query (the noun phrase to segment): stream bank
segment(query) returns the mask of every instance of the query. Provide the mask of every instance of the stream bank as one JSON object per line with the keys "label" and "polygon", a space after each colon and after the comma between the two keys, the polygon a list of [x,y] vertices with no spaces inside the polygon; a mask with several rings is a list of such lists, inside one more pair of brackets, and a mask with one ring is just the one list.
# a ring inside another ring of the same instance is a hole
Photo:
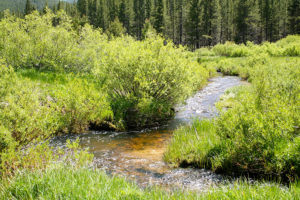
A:
{"label": "stream bank", "polygon": [[115,132],[107,131],[99,132],[93,131],[75,136],[67,136],[56,138],[51,142],[56,146],[64,146],[67,139],[74,139],[79,137],[82,147],[89,148],[90,152],[94,154],[96,166],[109,174],[114,175],[122,176],[128,179],[136,182],[142,187],[147,187],[155,185],[161,186],[167,189],[179,188],[191,190],[203,190],[224,180],[222,176],[205,169],[181,168],[172,168],[163,161],[163,155],[175,129],[180,126],[191,122],[196,118],[211,118],[217,115],[215,104],[226,90],[230,88],[242,84],[240,78],[232,76],[219,76],[209,80],[208,86],[198,92],[192,97],[186,100],[184,104],[177,106],[175,118],[169,121],[166,125],[159,127],[140,131],[120,132]]}

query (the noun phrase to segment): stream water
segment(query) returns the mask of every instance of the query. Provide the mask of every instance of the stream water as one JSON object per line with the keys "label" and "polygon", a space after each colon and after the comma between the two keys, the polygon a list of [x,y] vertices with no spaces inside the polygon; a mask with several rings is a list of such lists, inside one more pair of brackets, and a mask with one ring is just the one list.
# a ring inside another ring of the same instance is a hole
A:
{"label": "stream water", "polygon": [[68,136],[57,138],[53,140],[54,146],[64,146],[66,139],[73,139],[79,136],[81,145],[88,148],[95,156],[95,163],[97,167],[104,170],[109,174],[123,176],[130,180],[132,180],[142,187],[146,187],[154,185],[158,185],[172,190],[177,188],[193,190],[204,190],[210,186],[214,185],[223,180],[223,177],[208,170],[189,168],[172,168],[163,162],[163,154],[175,128],[181,125],[189,123],[195,118],[210,118],[217,115],[215,104],[226,89],[239,85],[242,83],[238,77],[226,76],[220,76],[211,79],[206,87],[187,100],[185,104],[181,105],[176,108],[176,117],[164,126],[158,128],[131,132],[90,132],[76,136]]}

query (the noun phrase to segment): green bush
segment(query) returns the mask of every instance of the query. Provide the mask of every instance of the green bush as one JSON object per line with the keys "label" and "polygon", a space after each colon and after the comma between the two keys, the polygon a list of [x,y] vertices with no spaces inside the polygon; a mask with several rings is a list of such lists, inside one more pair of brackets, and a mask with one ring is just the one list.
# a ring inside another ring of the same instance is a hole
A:
{"label": "green bush", "polygon": [[[99,30],[95,30],[89,24],[74,31],[70,19],[62,10],[55,15],[49,10],[42,16],[38,12],[28,15],[24,19],[8,16],[0,21],[0,55],[11,65],[16,69],[31,68],[61,73],[70,72],[90,77],[97,88],[101,88],[100,95],[105,96],[102,92],[108,93],[115,118],[115,123],[121,127],[125,124],[129,127],[137,127],[154,124],[173,115],[172,107],[183,100],[194,91],[202,87],[209,75],[207,70],[191,59],[193,55],[182,47],[176,47],[171,41],[165,45],[165,40],[155,35],[143,41],[137,41],[130,37],[109,38]],[[84,126],[88,125],[83,121],[92,113],[82,113],[79,106],[76,113],[78,119]],[[79,90],[88,88],[89,83],[75,83],[83,86],[71,92],[78,92],[75,96],[79,94]],[[98,94],[92,94],[90,99],[95,98],[99,100],[98,104],[103,103]],[[73,97],[69,96],[64,99],[70,98],[70,102]],[[92,84],[89,92],[94,88]],[[86,99],[86,95],[79,95]],[[78,123],[73,121],[68,124]],[[72,115],[66,118],[74,118]]]}
{"label": "green bush", "polygon": [[249,55],[249,51],[247,47],[246,46],[242,44],[243,45],[237,45],[231,42],[227,42],[224,44],[219,44],[213,47],[212,50],[215,54],[220,56],[237,57],[244,57]]}
{"label": "green bush", "polygon": [[100,89],[95,87],[93,82],[88,83],[86,79],[72,75],[56,73],[56,77],[61,77],[61,80],[51,78],[52,73],[48,72],[43,73],[33,70],[28,70],[17,73],[9,66],[0,61],[0,146],[0,171],[3,176],[11,175],[16,170],[22,168],[37,169],[44,168],[60,155],[54,155],[52,150],[44,140],[55,135],[63,133],[80,133],[88,129],[89,125],[92,124],[100,126],[106,120],[112,120],[112,112],[107,101],[107,95],[102,95]]}
{"label": "green bush", "polygon": [[186,51],[183,47],[176,48],[171,42],[166,45],[161,37],[149,38],[143,41],[135,41],[131,38],[127,37],[125,38],[119,38],[109,42],[105,50],[106,54],[106,68],[108,92],[112,100],[112,107],[116,113],[120,113],[120,119],[125,119],[128,127],[137,127],[151,124],[173,116],[172,108],[178,103],[182,101],[190,95],[196,90],[201,88],[206,82],[209,75],[207,71],[196,62],[189,59],[190,53]]}
{"label": "green bush", "polygon": [[232,42],[227,42],[224,44],[219,44],[215,46],[210,50],[203,48],[196,50],[198,57],[207,56],[211,56],[218,55],[216,56],[237,57],[249,57],[263,54],[267,54],[270,56],[278,57],[283,56],[300,56],[300,48],[299,50],[300,42],[300,35],[290,35],[280,40],[275,43],[265,42],[260,45],[253,44],[252,42],[247,42],[247,44],[238,45]]}
{"label": "green bush", "polygon": [[[69,17],[64,12],[60,12],[55,16],[49,9],[46,15],[41,16],[38,12],[26,16],[25,19],[21,19],[9,16],[1,20],[0,25],[0,42],[0,55],[5,58],[7,63],[15,67],[34,67],[40,69],[56,69],[67,68],[73,60],[71,53],[77,38],[75,32],[71,30],[71,25]],[[53,26],[54,19],[60,22]]]}
{"label": "green bush", "polygon": [[16,146],[16,142],[9,131],[7,129],[0,125],[0,153],[1,153],[7,149],[12,149]]}
{"label": "green bush", "polygon": [[286,48],[283,53],[285,56],[300,56],[300,49],[299,45],[295,46],[291,46]]}
{"label": "green bush", "polygon": [[54,164],[70,166],[77,168],[85,167],[89,167],[93,160],[93,154],[88,153],[87,149],[83,149],[79,147],[79,139],[73,142],[67,141],[66,148],[55,148],[49,145],[48,141],[38,141],[33,142],[29,145],[24,148],[24,146],[18,146],[14,145],[9,148],[6,147],[0,154],[0,169],[1,173],[2,183],[9,180],[14,177],[19,173],[25,170],[28,172],[34,172],[40,170],[46,170]]}
{"label": "green bush", "polygon": [[[91,123],[100,124],[106,119],[109,120],[113,117],[106,95],[102,95],[100,90],[95,88],[94,83],[87,83],[84,79],[76,78],[73,74],[72,79],[68,80],[62,85],[54,81],[51,84],[18,76],[13,69],[2,64],[0,67],[1,72],[0,87],[0,119],[1,123],[11,134],[14,139],[21,144],[25,144],[37,138],[47,138],[61,132],[78,133],[87,129]],[[35,71],[28,71],[28,73],[35,74]],[[63,75],[67,80],[68,75]],[[43,72],[38,75],[43,76]],[[44,74],[47,78],[47,73]]]}
{"label": "green bush", "polygon": [[[299,131],[297,127],[299,123],[299,101],[295,100],[299,98],[299,92],[300,84],[298,76],[300,70],[295,66],[286,66],[279,64],[271,67],[267,65],[265,66],[258,65],[253,72],[252,79],[253,89],[239,98],[236,106],[228,111],[222,114],[217,121],[217,131],[221,138],[228,138],[224,140],[225,145],[224,152],[220,155],[217,167],[223,168],[227,171],[238,171],[242,172],[246,171],[253,174],[264,174],[272,176],[283,176],[292,180],[299,175],[299,151],[297,152],[299,148]],[[290,156],[287,155],[289,151],[294,153]]]}

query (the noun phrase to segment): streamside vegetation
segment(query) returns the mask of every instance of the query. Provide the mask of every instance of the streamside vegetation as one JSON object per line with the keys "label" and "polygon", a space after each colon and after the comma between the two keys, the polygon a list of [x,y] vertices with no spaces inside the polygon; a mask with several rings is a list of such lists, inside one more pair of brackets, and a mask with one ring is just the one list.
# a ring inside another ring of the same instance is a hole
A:
{"label": "streamside vegetation", "polygon": [[[166,1],[160,1],[155,4],[154,21],[148,20],[142,31],[144,20],[136,16],[136,32],[138,40],[126,34],[126,30],[120,24],[124,18],[117,19],[113,17],[106,30],[86,23],[93,18],[89,16],[91,5],[79,0],[77,6],[81,16],[72,18],[63,10],[62,6],[53,12],[46,6],[40,14],[32,5],[26,16],[18,17],[5,11],[0,22],[0,173],[1,177],[0,192],[0,199],[199,199],[266,199],[270,198],[293,199],[300,197],[298,184],[300,156],[299,123],[299,36],[290,36],[275,43],[266,43],[259,45],[249,42],[242,45],[231,43],[220,44],[212,48],[200,49],[195,52],[189,52],[186,48],[160,36],[166,29],[164,25]],[[204,86],[208,78],[217,71],[232,75],[238,75],[252,83],[250,86],[245,86],[228,91],[219,104],[220,116],[212,121],[196,121],[192,126],[183,127],[176,132],[165,156],[165,160],[176,165],[202,167],[229,174],[277,178],[291,183],[288,187],[276,184],[237,182],[200,194],[163,191],[155,188],[142,190],[134,184],[117,177],[109,177],[91,166],[93,156],[86,150],[80,149],[78,142],[72,143],[68,142],[65,149],[57,149],[50,146],[48,139],[56,135],[81,133],[92,128],[122,130],[152,126],[156,126],[175,115],[173,107]],[[142,14],[140,1],[134,1],[135,13]],[[196,47],[201,46],[196,35],[197,42],[190,43]],[[86,11],[82,10],[81,5],[85,5]]]}
{"label": "streamside vegetation", "polygon": [[[0,22],[0,117],[1,171],[8,173],[24,165],[30,167],[30,162],[34,160],[28,152],[28,145],[38,144],[51,137],[62,134],[81,133],[90,128],[124,130],[132,127],[137,128],[156,125],[160,122],[172,117],[174,113],[172,108],[196,90],[204,86],[209,75],[208,71],[198,64],[193,54],[182,47],[175,47],[171,41],[166,41],[161,37],[151,34],[143,41],[137,41],[128,35],[116,38],[112,35],[108,36],[99,29],[94,29],[88,24],[78,29],[74,28],[70,17],[63,11],[54,14],[49,8],[45,14],[41,14],[36,11],[24,18],[18,18],[6,12],[4,17]],[[29,163],[21,162],[24,155],[30,156]],[[37,157],[43,156],[37,153]]]}
{"label": "streamside vegetation", "polygon": [[165,155],[165,160],[177,166],[192,165],[196,167],[212,169],[217,172],[233,175],[248,175],[261,178],[266,178],[290,182],[297,181],[300,175],[300,134],[299,130],[300,118],[300,56],[299,52],[300,36],[290,36],[275,43],[265,43],[261,45],[255,45],[251,43],[244,45],[236,45],[232,43],[221,44],[209,49],[201,49],[197,52],[199,56],[199,62],[210,67],[214,66],[217,70],[230,75],[239,75],[250,82],[251,84],[237,87],[227,91],[218,104],[220,115],[216,119],[209,121],[195,121],[191,126],[183,127],[177,130]]}
{"label": "streamside vegetation", "polygon": [[194,192],[167,192],[158,188],[146,189],[143,190],[134,184],[122,178],[108,176],[99,170],[95,170],[84,167],[77,168],[71,167],[67,167],[63,165],[55,165],[48,168],[42,171],[38,170],[34,172],[24,172],[20,173],[8,183],[1,184],[0,194],[2,199],[104,199],[108,200],[117,199],[140,200],[162,200],[166,199],[181,200],[197,200],[236,199],[243,200],[254,199],[261,200],[268,199],[291,200],[300,198],[300,194],[299,187],[294,184],[288,188],[274,184],[238,181],[232,184],[217,188],[213,188],[209,191],[198,194]]}

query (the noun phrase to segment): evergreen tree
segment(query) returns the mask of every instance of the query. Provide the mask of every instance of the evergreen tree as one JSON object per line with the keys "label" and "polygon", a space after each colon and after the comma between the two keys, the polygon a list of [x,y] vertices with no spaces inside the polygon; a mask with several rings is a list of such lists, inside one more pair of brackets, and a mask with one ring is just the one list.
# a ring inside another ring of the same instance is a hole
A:
{"label": "evergreen tree", "polygon": [[45,5],[42,12],[44,14],[46,14],[49,8],[48,5],[48,1],[46,1]]}
{"label": "evergreen tree", "polygon": [[247,37],[246,39],[247,33],[247,28],[248,28],[247,24],[247,20],[249,12],[248,4],[247,0],[239,0],[237,7],[237,15],[235,20],[236,24],[236,32],[235,41],[239,43],[241,42],[246,43]]}
{"label": "evergreen tree", "polygon": [[289,30],[290,34],[300,34],[300,0],[292,0],[288,9],[288,16]]}
{"label": "evergreen tree", "polygon": [[259,1],[257,0],[250,0],[248,6],[249,4],[249,11],[248,16],[246,20],[247,26],[247,42],[248,40],[251,41],[258,42],[260,38],[259,36],[260,32],[260,22],[259,5]]}
{"label": "evergreen tree", "polygon": [[57,10],[64,10],[64,8],[63,3],[59,0],[57,7]]}
{"label": "evergreen tree", "polygon": [[150,20],[150,19],[152,12],[152,1],[150,0],[146,0],[145,5],[145,18]]}
{"label": "evergreen tree", "polygon": [[176,0],[175,17],[176,22],[175,25],[176,25],[176,29],[175,34],[176,34],[175,38],[176,38],[174,42],[180,44],[182,44],[184,39],[184,17],[186,10],[187,5],[188,4],[184,5],[184,0]]}
{"label": "evergreen tree", "polygon": [[211,30],[212,28],[211,36],[212,40],[210,44],[208,45],[213,45],[217,44],[221,42],[221,40],[222,34],[221,36],[222,30],[222,21],[221,10],[220,1],[222,0],[213,0],[212,3],[212,13]]}
{"label": "evergreen tree", "polygon": [[190,3],[188,15],[187,24],[186,23],[187,35],[189,44],[191,45],[193,49],[201,47],[200,46],[200,16],[199,18],[200,13],[199,4],[199,0],[191,0]]}
{"label": "evergreen tree", "polygon": [[121,0],[121,2],[119,6],[119,11],[118,15],[120,22],[123,22],[121,23],[126,24],[124,23],[126,20],[126,4],[125,0]]}
{"label": "evergreen tree", "polygon": [[97,21],[97,26],[102,28],[105,31],[108,27],[109,22],[108,21],[107,10],[105,0],[99,0],[98,8]]}
{"label": "evergreen tree", "polygon": [[[172,39],[175,44],[189,45],[194,49],[203,46],[209,46],[228,41],[235,41],[239,43],[244,43],[248,41],[253,41],[259,43],[267,40],[274,41],[283,37],[290,33],[293,34],[299,34],[299,30],[300,0],[76,0],[71,4],[61,0],[56,4],[51,0],[51,7],[55,4],[53,8],[54,12],[58,9],[64,9],[70,15],[74,17],[75,24],[82,25],[87,22],[91,23],[94,27],[100,27],[105,31],[113,25],[116,26],[116,18],[118,18],[120,23],[125,27],[127,33],[139,39],[145,38],[145,31],[150,25],[153,26],[157,33],[163,34],[164,37]],[[34,2],[45,13],[46,6],[42,7],[44,0],[35,0]],[[33,7],[30,0],[27,0],[25,12],[30,13]]]}
{"label": "evergreen tree", "polygon": [[116,0],[108,0],[106,1],[107,5],[107,9],[109,14],[109,21],[111,22],[115,20],[115,19],[118,15],[118,7],[115,1]]}
{"label": "evergreen tree", "polygon": [[133,29],[135,36],[136,34],[137,39],[141,39],[142,35],[142,30],[145,19],[145,13],[144,11],[145,7],[144,0],[133,0],[133,11],[134,15],[133,24]]}
{"label": "evergreen tree", "polygon": [[279,0],[279,9],[278,16],[279,22],[279,37],[282,38],[287,36],[288,30],[288,10],[290,1],[288,0]]}
{"label": "evergreen tree", "polygon": [[92,25],[96,27],[100,26],[98,21],[99,17],[97,16],[99,13],[99,1],[97,0],[91,0],[89,3],[89,8],[88,6],[89,14],[89,20]]}
{"label": "evergreen tree", "polygon": [[27,15],[31,13],[35,10],[35,6],[31,3],[31,0],[27,0],[26,3],[25,8],[25,12],[24,10],[25,15]]}
{"label": "evergreen tree", "polygon": [[132,18],[133,14],[131,1],[125,0],[121,0],[121,2],[119,6],[119,11],[118,16],[120,21],[126,29],[127,33],[131,33],[135,35],[135,34],[131,32],[132,24],[133,26]]}
{"label": "evergreen tree", "polygon": [[77,3],[77,7],[82,17],[83,16],[88,16],[88,0],[78,0]]}
{"label": "evergreen tree", "polygon": [[156,7],[154,15],[154,27],[158,33],[162,33],[164,28],[164,7],[163,0],[157,0]]}

